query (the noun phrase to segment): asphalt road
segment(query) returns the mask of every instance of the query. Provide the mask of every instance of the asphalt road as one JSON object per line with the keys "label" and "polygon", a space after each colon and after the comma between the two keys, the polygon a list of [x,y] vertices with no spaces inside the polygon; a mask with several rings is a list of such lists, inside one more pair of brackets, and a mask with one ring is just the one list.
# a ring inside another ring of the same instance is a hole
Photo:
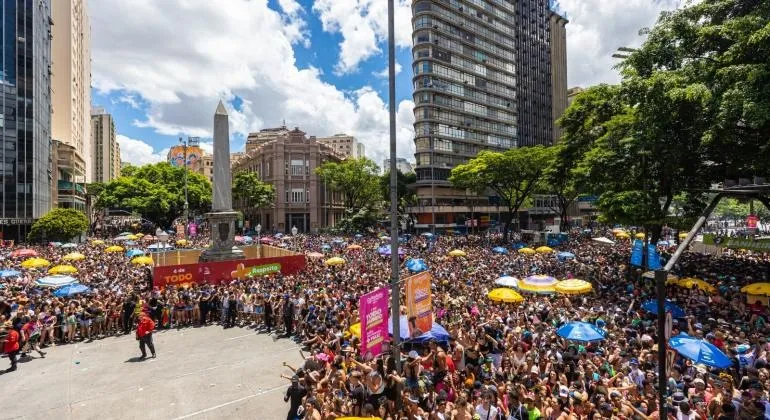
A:
{"label": "asphalt road", "polygon": [[[225,330],[218,326],[155,332],[154,341],[158,354],[158,358],[138,361],[140,351],[133,335],[102,339],[91,342],[45,349],[48,354],[44,359],[35,358],[20,364],[18,371],[0,375],[0,419],[220,419],[285,419],[289,407],[282,399],[289,382],[279,377],[281,373],[290,374],[289,370],[282,367],[282,361],[297,367],[301,360],[296,342],[285,339],[274,340],[269,336],[244,327]],[[0,370],[9,366],[8,358],[0,360]]]}

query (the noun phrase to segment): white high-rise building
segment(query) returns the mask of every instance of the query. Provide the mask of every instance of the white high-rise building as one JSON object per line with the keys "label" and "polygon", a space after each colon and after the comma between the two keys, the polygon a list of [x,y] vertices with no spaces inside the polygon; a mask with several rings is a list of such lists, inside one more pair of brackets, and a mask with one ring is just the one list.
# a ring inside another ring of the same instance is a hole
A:
{"label": "white high-rise building", "polygon": [[121,165],[119,144],[116,140],[116,130],[113,118],[102,108],[93,108],[91,118],[91,148],[92,154],[91,159],[93,163],[94,170],[92,182],[106,183],[120,176]]}
{"label": "white high-rise building", "polygon": [[85,161],[85,169],[83,174],[76,173],[70,174],[77,183],[92,182],[94,162],[92,158],[90,129],[91,125],[90,105],[91,75],[91,31],[87,0],[54,0],[52,4],[52,77],[52,139],[73,147],[77,156]]}

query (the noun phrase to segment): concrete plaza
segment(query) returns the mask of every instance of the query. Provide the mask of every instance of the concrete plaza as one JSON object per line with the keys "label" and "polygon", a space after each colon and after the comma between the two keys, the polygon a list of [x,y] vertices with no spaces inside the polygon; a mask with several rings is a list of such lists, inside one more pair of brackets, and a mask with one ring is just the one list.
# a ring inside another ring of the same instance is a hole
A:
{"label": "concrete plaza", "polygon": [[[278,375],[291,372],[282,366],[283,360],[296,367],[301,360],[296,342],[285,339],[273,340],[268,334],[259,334],[248,328],[223,329],[217,326],[155,332],[154,341],[158,354],[158,358],[138,361],[140,351],[133,335],[108,338],[91,342],[45,349],[48,353],[45,359],[36,358],[20,364],[18,371],[0,375],[0,419],[212,419],[216,418],[249,419],[285,419],[289,407],[282,399],[289,382]],[[9,367],[8,358],[2,358],[0,369]]]}

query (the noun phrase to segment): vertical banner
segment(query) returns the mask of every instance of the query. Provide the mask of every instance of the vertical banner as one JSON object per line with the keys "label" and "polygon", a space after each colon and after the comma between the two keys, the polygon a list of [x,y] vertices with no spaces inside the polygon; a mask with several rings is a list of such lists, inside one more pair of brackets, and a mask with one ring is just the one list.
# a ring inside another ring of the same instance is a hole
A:
{"label": "vertical banner", "polygon": [[360,304],[361,336],[361,353],[367,360],[382,354],[383,343],[388,339],[388,300],[389,294],[387,288],[381,288],[360,297]]}
{"label": "vertical banner", "polygon": [[405,279],[407,291],[407,306],[409,318],[410,337],[418,336],[431,330],[433,321],[431,288],[432,276],[430,272],[422,272]]}
{"label": "vertical banner", "polygon": [[193,223],[192,222],[189,226],[189,233],[190,237],[194,237],[197,236],[197,224]]}
{"label": "vertical banner", "polygon": [[757,228],[757,226],[759,219],[756,215],[748,215],[746,219],[746,224],[748,229],[751,230],[755,231]]}
{"label": "vertical banner", "polygon": [[176,234],[179,239],[185,238],[185,225],[183,224],[177,224],[176,227]]}

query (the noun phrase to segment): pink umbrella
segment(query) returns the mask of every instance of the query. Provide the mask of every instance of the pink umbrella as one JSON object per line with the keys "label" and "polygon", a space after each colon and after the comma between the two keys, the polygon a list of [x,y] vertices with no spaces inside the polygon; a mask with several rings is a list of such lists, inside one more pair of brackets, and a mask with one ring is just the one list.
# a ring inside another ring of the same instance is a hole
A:
{"label": "pink umbrella", "polygon": [[268,237],[264,237],[260,239],[260,242],[266,244],[271,244],[273,243],[273,239]]}
{"label": "pink umbrella", "polygon": [[12,257],[33,257],[38,255],[38,254],[35,250],[31,249],[20,249],[15,251],[14,251],[9,255]]}

